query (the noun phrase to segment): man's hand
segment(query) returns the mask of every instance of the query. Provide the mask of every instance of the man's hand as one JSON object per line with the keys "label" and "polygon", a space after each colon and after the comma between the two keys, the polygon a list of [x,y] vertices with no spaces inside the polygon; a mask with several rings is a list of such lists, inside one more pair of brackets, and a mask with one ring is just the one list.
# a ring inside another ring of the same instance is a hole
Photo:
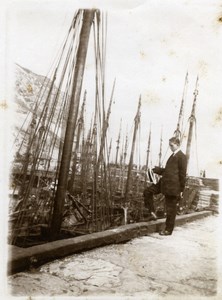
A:
{"label": "man's hand", "polygon": [[155,166],[152,170],[154,173],[159,174],[161,173],[161,168],[157,166]]}

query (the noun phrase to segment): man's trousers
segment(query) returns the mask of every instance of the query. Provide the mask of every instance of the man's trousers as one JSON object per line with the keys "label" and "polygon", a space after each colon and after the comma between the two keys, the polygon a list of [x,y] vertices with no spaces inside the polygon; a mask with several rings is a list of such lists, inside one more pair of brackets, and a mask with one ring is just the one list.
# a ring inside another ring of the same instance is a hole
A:
{"label": "man's trousers", "polygon": [[177,211],[177,208],[178,196],[175,196],[165,195],[166,215],[167,214],[166,218],[165,229],[166,230],[170,232],[172,232],[174,228]]}

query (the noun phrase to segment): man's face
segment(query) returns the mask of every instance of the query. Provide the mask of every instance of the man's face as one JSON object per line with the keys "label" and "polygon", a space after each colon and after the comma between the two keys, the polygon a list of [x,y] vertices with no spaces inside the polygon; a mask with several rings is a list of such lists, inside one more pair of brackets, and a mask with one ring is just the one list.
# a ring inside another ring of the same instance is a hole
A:
{"label": "man's face", "polygon": [[171,142],[169,142],[169,146],[172,152],[175,152],[179,147],[179,145],[175,143]]}

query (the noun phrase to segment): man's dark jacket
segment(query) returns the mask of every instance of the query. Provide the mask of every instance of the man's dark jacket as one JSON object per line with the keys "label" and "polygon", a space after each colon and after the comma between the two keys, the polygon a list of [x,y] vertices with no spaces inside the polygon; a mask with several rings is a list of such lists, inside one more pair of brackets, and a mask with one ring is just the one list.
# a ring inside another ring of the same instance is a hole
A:
{"label": "man's dark jacket", "polygon": [[161,193],[165,195],[177,196],[178,195],[184,190],[186,178],[187,163],[187,159],[185,154],[181,151],[179,150],[175,155],[171,155],[166,163],[166,164],[165,168],[156,167],[154,168],[154,172],[160,175],[162,175],[161,182]]}

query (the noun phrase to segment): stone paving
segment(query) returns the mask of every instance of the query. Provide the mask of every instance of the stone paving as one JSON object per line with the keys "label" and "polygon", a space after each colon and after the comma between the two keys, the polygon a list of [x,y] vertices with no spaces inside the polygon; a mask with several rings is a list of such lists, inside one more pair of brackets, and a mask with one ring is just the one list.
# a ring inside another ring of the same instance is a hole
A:
{"label": "stone paving", "polygon": [[218,237],[219,216],[211,216],[176,228],[172,236],[160,236],[157,232],[149,235],[134,239],[126,243],[106,246],[70,256],[44,265],[38,269],[18,273],[8,277],[9,294],[16,296],[45,296],[49,297],[62,296],[70,296],[85,299],[94,299],[98,297],[102,299],[146,299],[160,299],[167,296],[171,299],[195,299],[207,298],[222,299],[220,280],[220,245]]}

